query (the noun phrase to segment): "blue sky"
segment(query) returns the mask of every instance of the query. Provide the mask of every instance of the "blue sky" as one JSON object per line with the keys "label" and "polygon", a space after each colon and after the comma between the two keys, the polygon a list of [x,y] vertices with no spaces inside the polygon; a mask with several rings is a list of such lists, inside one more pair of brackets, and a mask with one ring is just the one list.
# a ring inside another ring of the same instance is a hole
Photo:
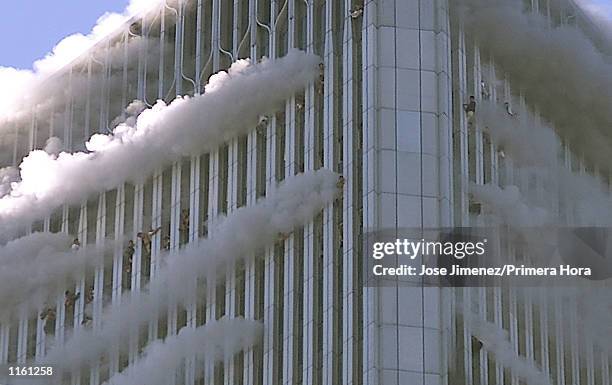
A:
{"label": "blue sky", "polygon": [[[89,33],[99,17],[106,12],[120,12],[124,10],[130,0],[19,0],[15,1],[3,1],[0,17],[0,66],[29,69],[34,61],[43,57],[63,38],[77,32],[85,34]],[[604,19],[612,20],[612,0],[579,0],[584,6]]]}
{"label": "blue sky", "polygon": [[128,4],[128,0],[17,0],[15,1],[2,1],[2,10],[0,14],[0,66],[9,66],[18,68],[29,69],[34,61],[45,56],[62,38],[77,32],[85,34],[89,33],[99,17],[106,12],[122,12]]}

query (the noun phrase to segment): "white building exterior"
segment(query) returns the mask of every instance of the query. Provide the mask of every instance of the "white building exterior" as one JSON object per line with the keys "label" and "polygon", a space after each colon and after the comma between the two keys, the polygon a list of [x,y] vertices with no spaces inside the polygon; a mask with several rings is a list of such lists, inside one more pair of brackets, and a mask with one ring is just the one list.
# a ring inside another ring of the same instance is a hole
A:
{"label": "white building exterior", "polygon": [[[146,333],[136,333],[128,342],[128,354],[109,353],[108,365],[96,365],[71,377],[72,384],[99,384],[135,361],[141,348],[153,340],[175,334],[183,326],[197,326],[226,315],[262,320],[265,330],[262,344],[215,367],[198,368],[188,362],[177,373],[176,384],[305,384],[385,385],[390,384],[520,384],[519,380],[477,344],[462,316],[461,305],[477,297],[481,316],[507,330],[516,353],[549,372],[555,384],[610,385],[610,357],[592,348],[583,351],[576,342],[579,336],[564,326],[577,320],[560,319],[560,307],[577,304],[522,303],[514,293],[495,288],[448,289],[416,287],[363,288],[363,232],[384,228],[461,226],[470,224],[468,182],[506,184],[514,175],[508,160],[502,170],[498,152],[481,127],[470,130],[462,106],[471,94],[479,100],[483,68],[494,68],[494,61],[481,57],[478,48],[458,25],[451,25],[448,0],[186,0],[181,6],[169,5],[137,18],[59,74],[70,95],[50,109],[33,106],[28,117],[8,124],[10,134],[0,141],[3,165],[16,165],[32,149],[42,148],[48,137],[57,135],[69,150],[83,150],[85,139],[95,132],[108,132],[112,121],[132,99],[153,101],[203,91],[203,80],[242,57],[280,57],[293,47],[318,54],[324,63],[324,83],[315,83],[286,102],[285,109],[243,137],[234,138],[215,151],[169,165],[139,185],[124,184],[87,200],[79,207],[66,207],[20,231],[20,236],[35,231],[64,232],[78,237],[83,245],[101,244],[107,239],[135,239],[138,232],[161,227],[162,231],[154,236],[150,261],[137,246],[130,275],[124,273],[123,249],[116,250],[112,269],[101,269],[75,283],[75,292],[94,287],[93,328],[98,328],[103,305],[121,302],[128,291],[138,291],[155,276],[165,236],[169,236],[171,250],[208,233],[208,221],[261,199],[275,183],[300,172],[324,167],[341,173],[347,181],[342,196],[304,227],[265,251],[261,258],[227,270],[227,276],[207,285],[207,296],[188,308],[172,307],[164,319],[151,319]],[[83,327],[84,303],[82,295],[71,313],[65,313],[64,298],[58,298],[55,334],[47,337],[41,318],[22,316],[19,321],[0,323],[0,363],[25,363],[45,356],[50,338],[61,345],[70,329]],[[500,79],[499,86],[486,85],[494,100],[497,93],[509,99],[513,85]],[[181,210],[189,210],[189,239],[180,239]],[[533,12],[545,12],[547,0],[530,0]],[[148,37],[144,45],[129,43],[139,35]],[[566,153],[569,164],[581,161]]]}

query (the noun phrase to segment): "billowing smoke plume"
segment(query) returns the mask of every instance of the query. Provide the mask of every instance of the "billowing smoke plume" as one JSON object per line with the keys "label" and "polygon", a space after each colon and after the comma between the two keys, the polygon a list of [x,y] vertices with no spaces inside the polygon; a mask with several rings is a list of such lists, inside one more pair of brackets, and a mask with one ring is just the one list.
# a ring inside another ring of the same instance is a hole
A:
{"label": "billowing smoke plume", "polygon": [[520,111],[512,117],[507,113],[506,109],[495,103],[483,101],[478,106],[477,121],[486,132],[490,133],[492,141],[506,154],[511,156],[520,166],[534,166],[545,167],[556,165],[560,147],[560,143],[557,137],[549,127],[537,126],[534,122],[534,117],[527,111]]}
{"label": "billowing smoke plume", "polygon": [[168,105],[159,100],[155,106],[140,113],[136,121],[128,119],[114,129],[111,135],[96,134],[85,144],[90,152],[62,153],[56,156],[40,150],[33,151],[21,162],[21,181],[14,184],[10,194],[0,199],[0,230],[29,222],[48,215],[56,208],[63,204],[77,204],[94,193],[111,189],[126,181],[142,182],[159,167],[185,156],[198,154],[211,150],[232,137],[247,132],[258,124],[260,115],[274,112],[284,100],[307,85],[317,74],[318,57],[298,51],[292,51],[286,56],[276,60],[264,60],[260,63],[254,63],[249,60],[240,60],[233,64],[228,71],[211,76],[204,94],[193,97],[180,97]]}
{"label": "billowing smoke plume", "polygon": [[518,187],[513,185],[502,188],[495,185],[489,184],[484,185],[472,184],[470,187],[470,191],[475,201],[480,202],[495,209],[497,215],[501,215],[504,219],[504,223],[519,227],[528,227],[543,226],[551,223],[551,218],[549,214],[545,209],[538,207],[533,207],[525,202]]}
{"label": "billowing smoke plume", "polygon": [[542,116],[553,124],[572,145],[576,153],[583,153],[592,161],[608,165],[612,135],[608,129],[612,124],[612,111],[609,107],[609,102],[612,98],[612,66],[583,33],[572,27],[552,27],[542,15],[521,13],[521,2],[513,0],[454,0],[455,14],[462,19],[467,34],[475,40],[483,52],[490,55],[500,70],[505,72],[516,91],[521,90],[529,104],[536,105]]}
{"label": "billowing smoke plume", "polygon": [[[12,119],[21,114],[25,113],[34,100],[40,100],[36,89],[52,75],[86,52],[90,51],[101,40],[116,31],[132,17],[137,14],[141,14],[162,5],[165,0],[132,0],[123,13],[106,13],[99,18],[90,33],[86,35],[79,33],[68,36],[62,40],[43,58],[34,62],[33,69],[19,69],[8,67],[0,67],[0,83],[2,87],[0,94],[0,123],[7,119]],[[176,1],[168,1],[172,4]]]}
{"label": "billowing smoke plume", "polygon": [[44,360],[54,364],[58,370],[68,370],[99,361],[113,342],[125,340],[133,329],[147,324],[151,319],[155,319],[172,303],[186,304],[194,299],[194,286],[197,279],[214,279],[227,264],[244,258],[278,240],[281,236],[306,223],[338,195],[338,174],[325,170],[318,170],[287,179],[265,199],[256,205],[241,208],[213,225],[212,237],[198,241],[168,256],[155,280],[151,282],[145,291],[134,293],[118,306],[109,306],[104,312],[101,330],[79,329],[66,344],[51,350]]}
{"label": "billowing smoke plume", "polygon": [[[77,251],[70,250],[72,241],[67,234],[35,233],[10,242],[0,248],[0,320],[23,315],[22,311],[29,312],[35,312],[44,304],[52,304],[64,291],[87,273],[91,273],[96,266],[100,266],[104,263],[105,250],[101,248],[91,247],[81,249]],[[110,264],[110,259],[106,258],[107,264]]]}
{"label": "billowing smoke plume", "polygon": [[[531,385],[550,385],[551,381],[548,375],[535,366],[535,363],[529,361],[525,358],[518,355],[509,341],[507,333],[497,325],[480,319],[475,315],[469,320],[472,332],[482,344],[483,348],[490,352],[498,363],[507,368],[515,375]],[[471,315],[464,315],[469,319]]]}
{"label": "billowing smoke plume", "polygon": [[[217,321],[213,321],[197,328],[183,327],[176,336],[171,336],[162,341],[157,341],[149,344],[138,361],[131,365],[123,372],[117,374],[110,378],[105,384],[110,385],[131,385],[137,382],[149,385],[164,385],[169,383],[168,376],[172,375],[188,358],[195,357],[196,363],[200,365],[206,362],[220,362],[229,358],[241,351],[251,347],[259,341],[263,332],[263,328],[260,322],[238,318],[234,319],[223,318]],[[196,378],[203,373],[199,369],[196,373]]]}
{"label": "billowing smoke plume", "polygon": [[16,182],[20,180],[19,171],[16,167],[6,167],[4,168],[0,168],[0,198],[4,196],[10,192],[12,183]]}

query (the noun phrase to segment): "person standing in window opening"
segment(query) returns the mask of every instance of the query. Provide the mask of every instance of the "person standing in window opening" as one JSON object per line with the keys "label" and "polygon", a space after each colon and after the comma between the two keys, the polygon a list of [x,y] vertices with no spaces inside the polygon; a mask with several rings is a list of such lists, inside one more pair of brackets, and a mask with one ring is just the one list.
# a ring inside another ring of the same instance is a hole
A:
{"label": "person standing in window opening", "polygon": [[325,69],[324,63],[319,63],[319,80],[317,90],[320,95],[322,95],[324,93]]}
{"label": "person standing in window opening", "polygon": [[476,111],[476,103],[475,98],[473,95],[469,97],[469,102],[468,104],[464,104],[463,107],[466,113],[469,120],[471,120],[474,115]]}
{"label": "person standing in window opening", "polygon": [[56,312],[54,308],[48,307],[40,314],[40,319],[44,321],[44,323],[43,327],[44,333],[48,335],[53,333],[54,331],[54,325],[56,317]]}
{"label": "person standing in window opening", "polygon": [[487,100],[491,97],[490,96],[489,90],[485,81],[483,80],[482,80],[480,85],[481,87],[481,94],[483,99]]}
{"label": "person standing in window opening", "polygon": [[336,186],[339,190],[343,190],[343,188],[345,184],[345,180],[343,176],[339,176],[338,180],[337,181]]}
{"label": "person standing in window opening", "polygon": [[505,108],[506,111],[509,116],[514,117],[515,115],[515,113],[513,112],[509,102],[505,102],[504,104]]}
{"label": "person standing in window opening", "polygon": [[181,242],[183,243],[187,243],[189,236],[189,228],[190,224],[189,219],[189,210],[185,209],[184,208],[181,212],[181,217],[179,227],[179,232],[181,236]]}
{"label": "person standing in window opening", "polygon": [[166,235],[163,237],[162,244],[163,249],[168,250],[170,250],[171,243],[169,235]]}
{"label": "person standing in window opening", "polygon": [[152,230],[152,229],[146,232],[138,232],[137,237],[141,239],[142,244],[142,248],[146,255],[150,255],[151,251],[151,249],[152,237],[156,234],[161,230],[161,227],[156,228],[158,229]]}
{"label": "person standing in window opening", "polygon": [[356,19],[360,17],[363,13],[363,9],[364,9],[362,4],[355,6],[351,11],[350,9],[350,14],[351,18]]}
{"label": "person standing in window opening", "polygon": [[89,304],[89,303],[93,302],[94,296],[94,290],[93,286],[90,286],[85,295],[85,304]]}
{"label": "person standing in window opening", "polygon": [[65,303],[66,310],[73,308],[76,302],[80,297],[80,293],[71,294],[70,290],[66,290],[65,293],[65,300],[64,305]]}
{"label": "person standing in window opening", "polygon": [[134,242],[131,240],[129,240],[127,245],[124,251],[124,253],[123,257],[124,257],[123,263],[124,267],[123,268],[124,272],[129,273],[127,274],[131,273],[131,269],[133,257],[135,250]]}
{"label": "person standing in window opening", "polygon": [[79,239],[77,238],[75,238],[71,246],[71,250],[74,252],[80,251],[79,250],[81,245]]}

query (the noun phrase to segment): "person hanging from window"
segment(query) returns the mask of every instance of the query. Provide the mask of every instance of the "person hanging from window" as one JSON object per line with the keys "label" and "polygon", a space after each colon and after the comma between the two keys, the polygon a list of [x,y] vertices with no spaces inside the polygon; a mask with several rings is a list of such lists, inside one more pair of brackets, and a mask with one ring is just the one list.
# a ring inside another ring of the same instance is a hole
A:
{"label": "person hanging from window", "polygon": [[86,305],[92,302],[93,302],[94,296],[94,290],[93,286],[90,286],[89,291],[88,289],[85,295],[85,303]]}
{"label": "person hanging from window", "polygon": [[356,19],[360,17],[363,13],[364,8],[362,4],[355,6],[351,11],[350,9],[350,14],[351,18]]}
{"label": "person hanging from window", "polygon": [[80,297],[80,292],[73,294],[69,291],[71,290],[66,290],[65,293],[65,299],[64,303],[67,310],[68,310],[74,307],[76,302]]}
{"label": "person hanging from window", "polygon": [[475,98],[473,95],[469,97],[469,103],[463,105],[464,111],[466,112],[468,119],[471,119],[474,115],[476,111],[476,103]]}
{"label": "person hanging from window", "polygon": [[189,228],[190,224],[189,219],[189,210],[185,209],[184,208],[181,212],[181,217],[179,227],[179,234],[180,232],[182,242],[185,243],[188,241],[189,235]]}
{"label": "person hanging from window", "polygon": [[257,125],[256,127],[257,129],[261,129],[263,130],[266,126],[267,128],[268,118],[266,115],[261,115],[260,117],[259,115],[259,120]]}
{"label": "person hanging from window", "polygon": [[75,238],[71,246],[71,250],[74,252],[80,251],[79,250],[81,245],[79,239],[77,238]]}
{"label": "person hanging from window", "polygon": [[151,251],[151,249],[152,237],[156,234],[161,230],[161,227],[156,228],[158,229],[152,230],[152,229],[146,232],[138,232],[137,237],[141,239],[143,252],[144,251],[147,255],[150,255]]}
{"label": "person hanging from window", "polygon": [[298,111],[302,111],[304,108],[304,101],[302,97],[300,97],[300,98],[296,100],[296,107]]}
{"label": "person hanging from window", "polygon": [[505,102],[504,104],[505,108],[506,111],[509,116],[514,117],[515,115],[515,114],[512,109],[509,102]]}
{"label": "person hanging from window", "polygon": [[56,317],[56,312],[54,308],[48,307],[41,313],[40,318],[40,319],[44,321],[43,329],[46,335],[53,334],[54,330],[54,325]]}
{"label": "person hanging from window", "polygon": [[123,269],[125,273],[131,273],[132,262],[133,260],[133,256],[135,252],[135,248],[133,240],[129,240],[127,245],[124,251],[123,257]]}
{"label": "person hanging from window", "polygon": [[345,184],[345,180],[343,176],[339,176],[337,181],[336,186],[339,190],[343,190],[343,188]]}
{"label": "person hanging from window", "polygon": [[162,246],[164,250],[170,250],[171,242],[170,237],[169,235],[165,235],[163,238],[162,242]]}

